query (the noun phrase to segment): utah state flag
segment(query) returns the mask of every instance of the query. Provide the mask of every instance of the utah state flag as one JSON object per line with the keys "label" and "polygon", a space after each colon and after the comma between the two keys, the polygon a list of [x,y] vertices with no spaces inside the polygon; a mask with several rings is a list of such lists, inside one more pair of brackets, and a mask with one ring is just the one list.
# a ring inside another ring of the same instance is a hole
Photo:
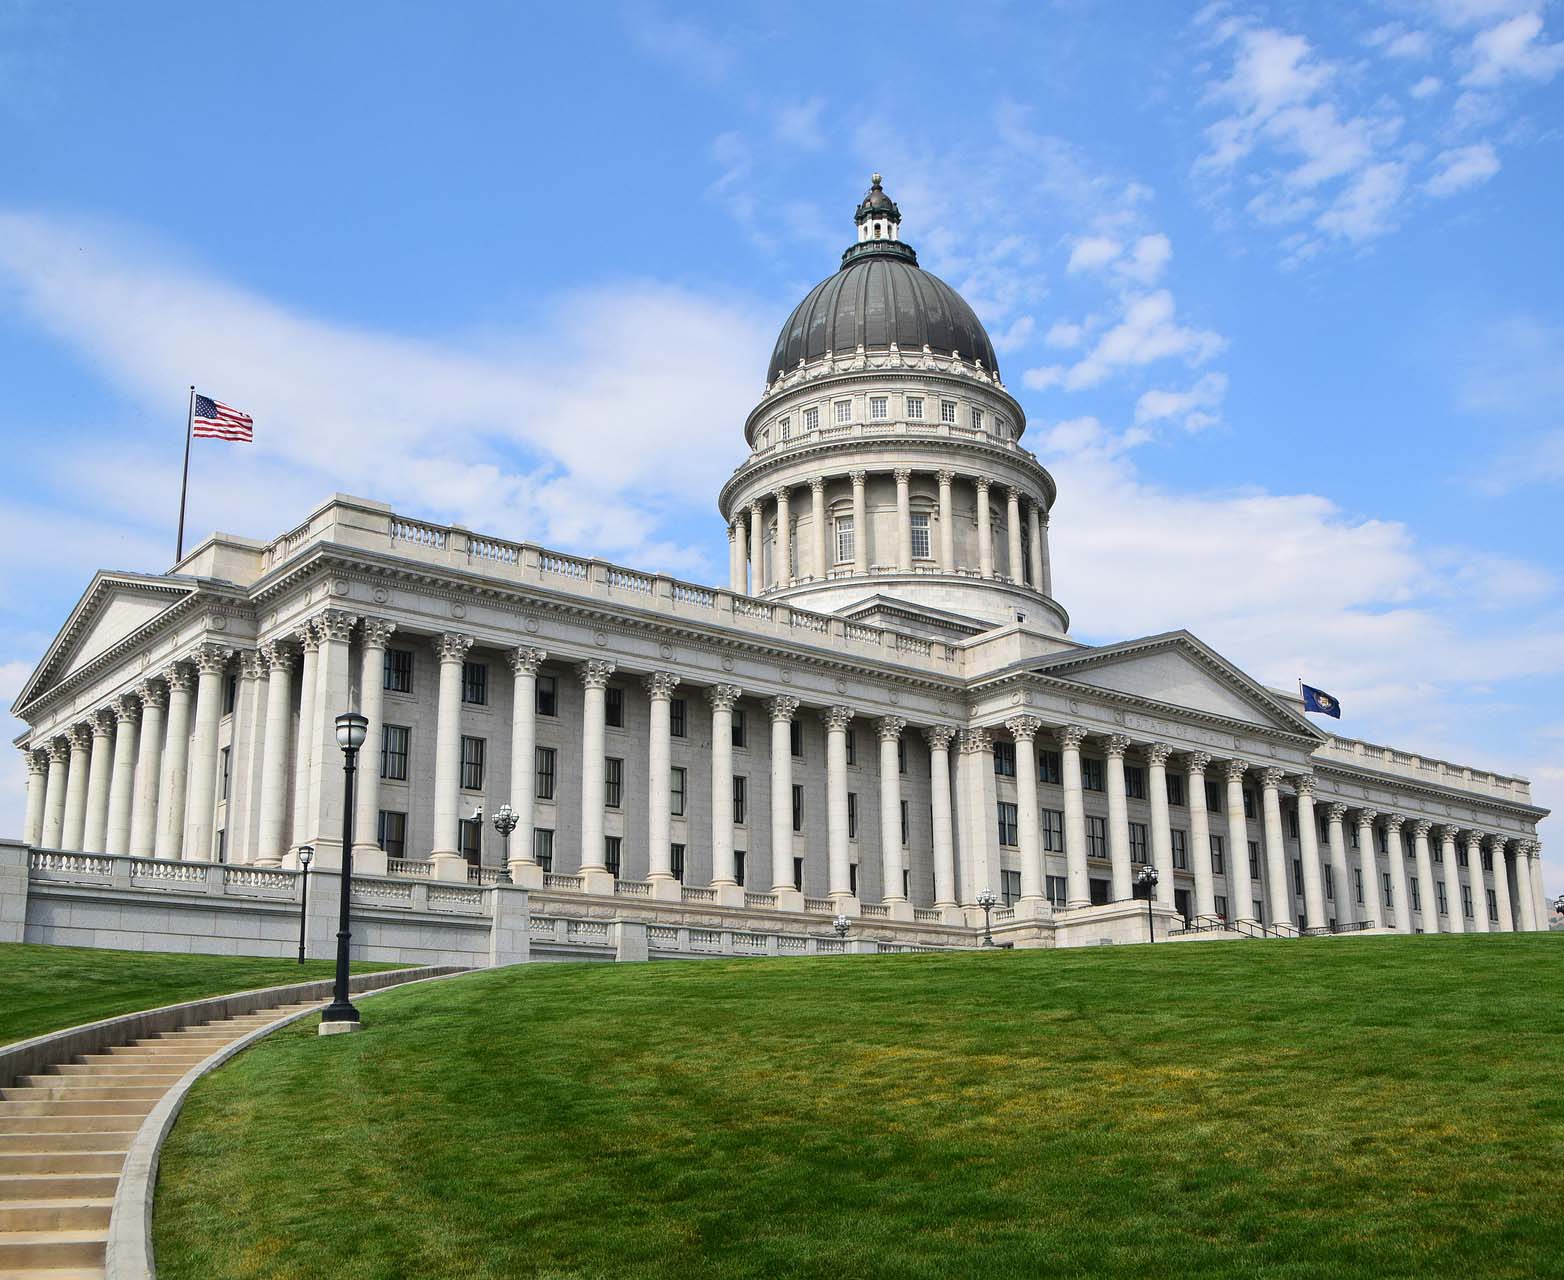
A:
{"label": "utah state flag", "polygon": [[1334,697],[1319,689],[1300,682],[1300,688],[1305,711],[1327,715],[1340,720],[1341,714],[1340,703]]}

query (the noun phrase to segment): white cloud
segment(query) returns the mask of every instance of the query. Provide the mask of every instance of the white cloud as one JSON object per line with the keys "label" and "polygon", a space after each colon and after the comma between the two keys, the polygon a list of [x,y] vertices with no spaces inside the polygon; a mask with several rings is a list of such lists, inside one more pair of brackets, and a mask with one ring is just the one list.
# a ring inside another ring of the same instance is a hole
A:
{"label": "white cloud", "polygon": [[778,112],[774,130],[777,137],[780,141],[808,150],[815,150],[824,146],[826,140],[821,124],[821,116],[826,104],[824,98],[816,96],[795,104],[784,105]]}
{"label": "white cloud", "polygon": [[1121,275],[1142,285],[1153,285],[1162,275],[1171,259],[1172,253],[1170,240],[1165,234],[1153,233],[1139,238],[1128,255],[1114,264],[1114,270]]}
{"label": "white cloud", "polygon": [[711,83],[727,81],[735,68],[736,54],[732,45],[694,21],[667,17],[651,12],[641,12],[629,25],[630,35],[644,51],[696,80]]}
{"label": "white cloud", "polygon": [[1044,340],[1046,344],[1052,347],[1064,349],[1076,348],[1084,342],[1087,331],[1085,324],[1063,321],[1057,321],[1049,328]]}
{"label": "white cloud", "polygon": [[1564,42],[1548,42],[1537,39],[1542,34],[1543,22],[1537,11],[1518,14],[1479,33],[1471,43],[1471,68],[1462,79],[1464,84],[1480,88],[1493,87],[1513,77],[1546,83],[1564,67]]}
{"label": "white cloud", "polygon": [[1442,82],[1437,76],[1429,75],[1423,77],[1413,85],[1409,91],[1412,97],[1418,100],[1426,100],[1439,92],[1442,87]]}
{"label": "white cloud", "polygon": [[1029,341],[1035,328],[1035,319],[1029,315],[1020,315],[1008,327],[991,336],[996,352],[1007,354],[1021,348]]}
{"label": "white cloud", "polygon": [[1499,171],[1500,162],[1492,146],[1485,142],[1443,151],[1438,158],[1439,170],[1425,185],[1426,192],[1437,197],[1447,196],[1482,184]]}
{"label": "white cloud", "polygon": [[1122,319],[1103,334],[1088,355],[1065,374],[1063,384],[1068,390],[1079,390],[1097,386],[1114,371],[1178,356],[1194,366],[1211,358],[1226,345],[1220,334],[1179,324],[1175,318],[1175,304],[1171,293],[1166,289],[1127,298]]}
{"label": "white cloud", "polygon": [[1407,166],[1398,162],[1385,162],[1361,170],[1328,210],[1315,219],[1321,229],[1358,243],[1386,234],[1396,226],[1396,212],[1406,185]]}
{"label": "white cloud", "polygon": [[1040,391],[1049,389],[1062,383],[1066,370],[1062,364],[1042,367],[1025,370],[1022,379],[1024,386],[1031,390]]}
{"label": "white cloud", "polygon": [[1399,23],[1390,23],[1375,29],[1365,38],[1365,42],[1390,57],[1413,60],[1427,58],[1433,51],[1433,39],[1426,30],[1410,29]]}
{"label": "white cloud", "polygon": [[1101,268],[1114,260],[1122,250],[1122,245],[1114,239],[1101,236],[1078,237],[1073,243],[1066,270],[1072,273]]}
{"label": "white cloud", "polygon": [[1178,420],[1189,431],[1201,430],[1219,421],[1217,414],[1226,395],[1228,378],[1218,371],[1204,374],[1186,391],[1155,389],[1143,393],[1136,402],[1134,421],[1139,426],[1166,420]]}

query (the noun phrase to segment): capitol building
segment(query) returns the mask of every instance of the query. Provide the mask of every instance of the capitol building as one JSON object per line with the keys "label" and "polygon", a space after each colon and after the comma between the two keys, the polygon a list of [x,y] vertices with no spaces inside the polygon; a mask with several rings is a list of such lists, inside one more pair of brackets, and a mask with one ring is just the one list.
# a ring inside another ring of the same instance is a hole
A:
{"label": "capitol building", "polygon": [[[783,324],[743,434],[748,453],[715,497],[730,546],[726,582],[699,584],[420,518],[339,493],[266,542],[216,532],[165,573],[98,572],[15,701],[27,769],[25,938],[110,944],[131,926],[161,936],[146,903],[290,893],[301,846],[327,874],[342,863],[343,776],[333,717],[356,708],[371,721],[353,804],[355,895],[367,917],[503,893],[526,906],[534,951],[644,927],[650,955],[700,949],[714,936],[757,950],[825,951],[831,930],[898,948],[976,945],[987,923],[997,944],[1036,947],[1168,939],[1543,929],[1546,916],[1533,805],[1526,780],[1327,732],[1291,692],[1267,688],[1185,630],[1090,646],[1072,638],[1066,603],[1055,598],[1050,529],[1070,517],[1070,499],[1026,445],[1026,413],[1006,388],[985,326],[951,286],[924,271],[876,174],[838,269],[809,292]],[[520,821],[507,841],[489,821],[507,803]]]}

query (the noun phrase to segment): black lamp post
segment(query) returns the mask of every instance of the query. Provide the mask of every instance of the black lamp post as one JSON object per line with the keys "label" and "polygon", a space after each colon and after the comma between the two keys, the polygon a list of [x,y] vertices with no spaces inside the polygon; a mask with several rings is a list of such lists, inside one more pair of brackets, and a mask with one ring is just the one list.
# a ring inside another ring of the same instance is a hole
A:
{"label": "black lamp post", "polygon": [[509,839],[519,823],[519,817],[508,803],[501,806],[492,819],[494,827],[501,836],[504,844],[504,857],[496,878],[498,884],[513,884],[508,868],[509,858]]}
{"label": "black lamp post", "polygon": [[344,794],[342,836],[342,855],[335,983],[332,1003],[322,1014],[321,1032],[327,1034],[329,1024],[348,1024],[356,1028],[361,1016],[349,999],[349,959],[354,790],[357,757],[367,735],[368,719],[355,711],[338,715],[335,722],[337,740],[344,753]]}
{"label": "black lamp post", "polygon": [[976,897],[976,904],[983,909],[985,922],[982,947],[995,947],[991,932],[991,912],[997,902],[997,897],[992,891],[984,890]]}
{"label": "black lamp post", "polygon": [[1160,879],[1154,867],[1148,864],[1141,867],[1134,883],[1135,896],[1144,896],[1147,902],[1148,924],[1148,940],[1155,942],[1153,908],[1154,890]]}
{"label": "black lamp post", "polygon": [[313,858],[313,847],[304,844],[296,852],[302,871],[302,890],[300,928],[298,952],[298,963],[302,965],[305,961],[309,868]]}

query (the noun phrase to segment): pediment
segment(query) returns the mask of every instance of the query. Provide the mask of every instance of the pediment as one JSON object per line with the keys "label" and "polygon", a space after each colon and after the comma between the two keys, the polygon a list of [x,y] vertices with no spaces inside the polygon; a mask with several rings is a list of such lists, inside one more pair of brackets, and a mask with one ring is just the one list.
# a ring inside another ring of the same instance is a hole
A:
{"label": "pediment", "polygon": [[1103,689],[1277,731],[1320,738],[1320,732],[1231,663],[1186,632],[1174,633],[1068,654],[1038,664],[1035,671],[1084,686]]}

